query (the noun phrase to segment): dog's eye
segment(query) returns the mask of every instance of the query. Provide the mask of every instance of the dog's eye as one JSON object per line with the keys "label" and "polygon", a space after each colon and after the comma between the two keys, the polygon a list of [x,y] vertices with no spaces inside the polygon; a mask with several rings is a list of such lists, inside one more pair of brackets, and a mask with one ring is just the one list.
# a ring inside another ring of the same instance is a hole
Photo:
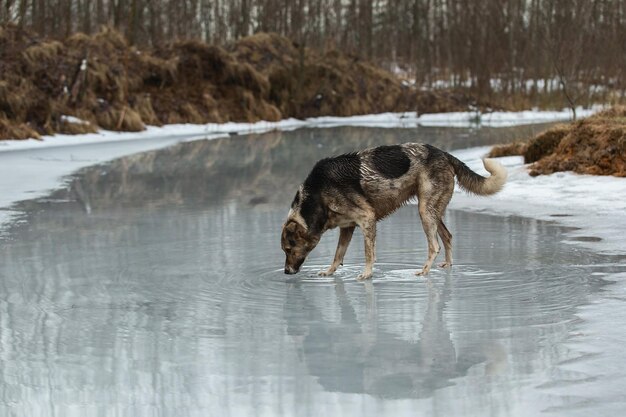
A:
{"label": "dog's eye", "polygon": [[290,239],[289,242],[289,243],[291,246],[295,246],[296,244],[296,242],[295,241]]}

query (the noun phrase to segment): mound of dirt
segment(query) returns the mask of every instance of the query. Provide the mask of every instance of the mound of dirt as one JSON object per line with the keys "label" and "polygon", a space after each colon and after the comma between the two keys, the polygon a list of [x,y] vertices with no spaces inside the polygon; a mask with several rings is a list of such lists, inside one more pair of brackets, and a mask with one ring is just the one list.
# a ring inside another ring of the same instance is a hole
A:
{"label": "mound of dirt", "polygon": [[554,152],[564,137],[569,133],[570,129],[567,125],[558,125],[540,134],[529,140],[523,153],[525,163],[532,163],[538,161]]}
{"label": "mound of dirt", "polygon": [[511,156],[515,156],[522,155],[525,153],[529,143],[522,141],[517,141],[509,144],[499,145],[495,145],[490,151],[487,156],[489,158],[493,158]]}
{"label": "mound of dirt", "polygon": [[331,115],[336,116],[347,116],[388,111],[399,111],[414,110],[417,94],[415,90],[403,86],[398,78],[368,62],[355,57],[335,51],[320,52],[292,42],[278,35],[262,33],[240,39],[232,47],[233,54],[239,59],[246,61],[267,78],[270,86],[269,96],[270,102],[277,106],[281,113],[290,117],[302,118]]}
{"label": "mound of dirt", "polygon": [[75,34],[62,41],[43,39],[12,24],[0,26],[0,138],[25,138],[58,132],[83,133],[102,128],[110,130],[139,131],[148,125],[237,121],[250,122],[261,120],[274,121],[289,117],[303,118],[328,115],[345,116],[373,113],[416,110],[422,112],[465,110],[472,101],[468,96],[450,93],[425,93],[405,85],[394,75],[366,61],[337,51],[321,52],[298,45],[276,34],[261,33],[241,39],[226,49],[196,41],[179,41],[152,51],[141,51],[129,45],[120,33],[105,27],[95,35]]}
{"label": "mound of dirt", "polygon": [[274,68],[288,66],[292,65],[299,57],[299,46],[288,39],[275,33],[260,33],[242,38],[230,47],[230,50],[239,61],[246,62],[253,66],[256,70],[267,76]]}
{"label": "mound of dirt", "polygon": [[548,174],[561,171],[571,171],[582,174],[603,175],[611,175],[621,177],[626,177],[626,106],[617,106],[585,119],[565,125],[558,125],[540,134],[524,143],[519,142],[509,145],[496,146],[490,151],[490,156],[523,155],[526,163],[532,163],[529,174],[533,176]]}
{"label": "mound of dirt", "polygon": [[144,91],[150,95],[156,117],[163,123],[176,123],[187,122],[196,123],[238,121],[251,122],[261,120],[277,121],[283,116],[275,106],[268,101],[269,85],[267,78],[257,71],[248,63],[237,60],[234,55],[221,48],[196,41],[186,41],[173,44],[156,53],[160,58],[176,62],[174,83],[151,82]]}

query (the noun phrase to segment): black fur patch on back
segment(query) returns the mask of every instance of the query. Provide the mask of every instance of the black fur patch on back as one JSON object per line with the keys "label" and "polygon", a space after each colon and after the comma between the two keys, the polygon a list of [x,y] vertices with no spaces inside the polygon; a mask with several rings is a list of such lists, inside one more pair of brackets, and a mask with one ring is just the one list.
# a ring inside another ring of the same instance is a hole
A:
{"label": "black fur patch on back", "polygon": [[314,194],[319,192],[323,189],[332,187],[340,189],[347,189],[364,194],[360,183],[361,179],[361,164],[360,157],[355,153],[349,153],[330,158],[326,158],[318,161],[304,182],[304,188],[305,194]]}
{"label": "black fur patch on back", "polygon": [[400,145],[392,145],[390,146],[381,146],[373,149],[372,154],[372,162],[375,169],[383,176],[389,179],[394,178],[398,178],[405,174],[410,169],[410,160]]}
{"label": "black fur patch on back", "polygon": [[327,217],[321,198],[321,192],[326,189],[335,189],[342,193],[353,192],[364,194],[361,184],[361,164],[360,157],[355,153],[348,153],[336,157],[326,158],[318,161],[304,182],[304,190],[305,198],[301,200],[300,213],[308,226],[314,229],[323,227]]}

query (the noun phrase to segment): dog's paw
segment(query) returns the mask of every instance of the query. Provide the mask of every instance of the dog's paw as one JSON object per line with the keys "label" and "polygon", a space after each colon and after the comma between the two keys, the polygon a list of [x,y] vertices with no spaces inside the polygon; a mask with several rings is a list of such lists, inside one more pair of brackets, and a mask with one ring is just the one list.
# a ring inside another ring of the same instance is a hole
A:
{"label": "dog's paw", "polygon": [[417,276],[424,276],[428,274],[429,270],[425,269],[421,269],[423,270],[416,271],[415,274]]}
{"label": "dog's paw", "polygon": [[319,276],[323,276],[324,277],[333,275],[335,271],[330,269],[326,270],[319,271],[317,275]]}
{"label": "dog's paw", "polygon": [[372,277],[372,272],[363,272],[357,276],[357,280],[361,281],[369,279]]}
{"label": "dog's paw", "polygon": [[447,262],[443,262],[436,265],[440,268],[451,268],[452,266],[452,264]]}

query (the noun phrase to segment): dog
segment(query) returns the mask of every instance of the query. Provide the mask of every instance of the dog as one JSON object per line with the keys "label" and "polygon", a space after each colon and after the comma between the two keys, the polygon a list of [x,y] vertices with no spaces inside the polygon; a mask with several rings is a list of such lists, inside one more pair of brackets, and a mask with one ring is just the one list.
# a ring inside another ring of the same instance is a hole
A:
{"label": "dog", "polygon": [[419,213],[428,244],[428,257],[421,270],[417,271],[415,275],[427,275],[440,249],[437,233],[441,239],[445,250],[445,260],[439,267],[448,268],[452,266],[452,236],[443,222],[443,216],[453,193],[456,176],[461,187],[468,192],[479,195],[491,195],[500,191],[506,182],[507,170],[493,159],[483,159],[484,168],[492,175],[484,177],[471,170],[462,162],[450,154],[428,144],[407,143],[397,145],[381,146],[323,159],[317,162],[295,195],[287,219],[282,228],[281,246],[286,256],[284,274],[296,274],[308,255],[316,246],[325,231],[340,227],[339,240],[334,258],[329,268],[318,274],[324,276],[332,275],[342,263],[356,226],[362,229],[365,246],[365,269],[356,279],[362,280],[371,278],[375,255],[376,223],[407,203],[412,197],[417,197]]}

